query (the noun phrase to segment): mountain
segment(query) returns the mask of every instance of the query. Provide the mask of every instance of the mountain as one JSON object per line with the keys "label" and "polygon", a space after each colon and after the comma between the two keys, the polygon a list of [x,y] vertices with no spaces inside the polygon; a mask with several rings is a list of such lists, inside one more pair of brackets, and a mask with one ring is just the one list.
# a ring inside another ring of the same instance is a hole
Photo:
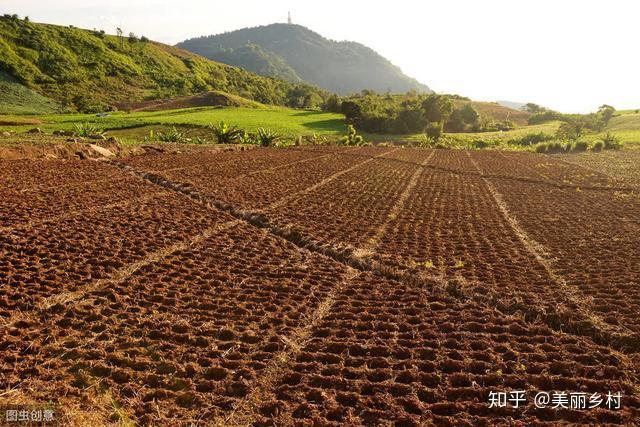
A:
{"label": "mountain", "polygon": [[429,87],[403,74],[400,69],[371,49],[359,43],[343,41],[339,42],[327,39],[303,26],[288,24],[272,24],[215,35],[194,38],[181,42],[177,46],[214,60],[241,67],[262,75],[274,76],[294,81],[298,78],[330,91],[345,95],[361,91],[365,89],[383,92],[403,93],[412,90],[423,92],[431,92]]}
{"label": "mountain", "polygon": [[498,104],[512,109],[522,111],[526,104],[524,103],[511,101],[501,100],[500,101],[496,101]]}
{"label": "mountain", "polygon": [[[26,94],[36,93],[60,103],[63,108],[84,111],[100,111],[120,104],[193,95],[209,91],[225,92],[263,103],[303,108],[317,107],[329,94],[310,85],[260,76],[242,69],[213,61],[178,48],[151,41],[143,37],[121,37],[108,35],[103,32],[46,24],[34,23],[6,15],[0,17],[0,72],[10,75],[2,79],[12,84],[12,88]],[[271,61],[268,53],[265,60]]]}

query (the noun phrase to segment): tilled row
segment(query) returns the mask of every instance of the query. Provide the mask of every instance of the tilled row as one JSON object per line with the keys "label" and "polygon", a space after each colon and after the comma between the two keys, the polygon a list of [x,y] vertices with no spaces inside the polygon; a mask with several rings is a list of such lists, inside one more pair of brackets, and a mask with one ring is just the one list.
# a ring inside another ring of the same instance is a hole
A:
{"label": "tilled row", "polygon": [[[554,332],[545,325],[525,323],[521,318],[507,316],[477,305],[471,301],[462,302],[455,298],[430,295],[419,289],[363,273],[342,290],[330,312],[312,331],[312,338],[300,351],[291,366],[255,413],[254,425],[426,425],[531,425],[535,423],[630,423],[640,415],[640,402],[637,397],[638,373],[629,361],[605,347],[594,345],[590,340]],[[590,410],[573,409],[567,404],[537,408],[532,399],[539,392],[551,393],[615,394],[621,392],[621,409],[613,410],[604,405]],[[491,407],[490,392],[509,392],[514,390],[523,391],[526,401],[519,406]]]}
{"label": "tilled row", "polygon": [[640,267],[635,260],[640,259],[640,201],[637,196],[621,194],[604,194],[600,192],[551,189],[525,183],[506,183],[499,180],[492,180],[496,189],[501,195],[509,209],[529,236],[546,250],[553,266],[562,276],[584,296],[584,302],[603,317],[613,328],[627,329],[640,334],[640,320],[637,309],[640,299],[639,287]]}
{"label": "tilled row", "polygon": [[417,165],[406,163],[396,164],[388,161],[385,155],[374,160],[343,175],[339,178],[309,192],[303,196],[276,208],[266,210],[265,214],[274,222],[285,227],[289,227],[295,232],[308,235],[332,245],[339,244],[360,247],[375,235],[377,229],[387,221],[395,202],[406,187],[412,174],[418,169]]}
{"label": "tilled row", "polygon": [[212,152],[203,152],[196,155],[192,153],[166,154],[152,154],[122,159],[128,165],[151,172],[158,173],[165,171],[175,172],[177,176],[189,177],[196,176],[206,171],[209,177],[216,180],[237,176],[317,157],[324,154],[283,149],[255,149],[246,151]]}
{"label": "tilled row", "polygon": [[2,185],[0,189],[0,194],[4,196],[8,192],[34,192],[79,186],[83,187],[94,182],[116,179],[122,176],[119,172],[100,162],[73,160],[0,160],[0,174]]}
{"label": "tilled row", "polygon": [[[193,203],[183,196],[174,192],[160,191],[157,195],[139,199],[130,204],[107,207],[83,214],[66,217],[42,227],[21,229],[0,235],[0,287],[3,291],[0,297],[0,318],[10,318],[12,313],[32,310],[45,299],[60,293],[77,291],[99,279],[103,279],[165,247],[175,244],[203,232],[213,224],[230,220],[230,217]],[[157,187],[151,186],[151,190],[158,191]]]}
{"label": "tilled row", "polygon": [[57,304],[42,312],[39,318],[22,321],[0,336],[2,389],[28,390],[31,398],[47,400],[53,396],[85,404],[88,412],[96,394],[108,392],[131,419],[143,425],[197,422],[201,417],[210,420],[230,412],[250,391],[250,386],[275,356],[295,344],[288,341],[294,330],[310,322],[316,309],[330,294],[345,271],[345,267],[308,252],[299,251],[296,247],[247,225],[240,225],[219,232],[197,245],[179,251],[157,263],[145,266],[115,285],[85,293],[81,301],[71,305]]}
{"label": "tilled row", "polygon": [[[369,160],[372,156],[348,156],[337,154],[328,156],[320,156],[311,162],[297,163],[293,164],[289,167],[275,170],[266,170],[231,178],[215,180],[216,169],[202,170],[193,175],[186,176],[180,171],[169,171],[159,174],[172,181],[182,183],[193,187],[200,191],[227,203],[238,205],[245,208],[258,209],[264,208],[288,195],[298,192],[339,172]],[[210,170],[214,177],[210,176]],[[380,151],[378,155],[385,151]]]}

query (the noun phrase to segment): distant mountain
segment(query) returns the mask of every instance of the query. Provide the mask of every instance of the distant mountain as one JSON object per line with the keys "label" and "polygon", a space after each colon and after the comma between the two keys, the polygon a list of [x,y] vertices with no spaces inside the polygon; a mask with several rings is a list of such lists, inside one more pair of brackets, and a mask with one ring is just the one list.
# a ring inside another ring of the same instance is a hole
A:
{"label": "distant mountain", "polygon": [[516,110],[522,110],[526,104],[525,103],[502,100],[500,101],[496,101],[499,105]]}
{"label": "distant mountain", "polygon": [[244,68],[261,75],[282,78],[295,82],[301,80],[340,94],[349,94],[367,89],[382,92],[402,93],[411,90],[422,92],[432,92],[429,87],[403,74],[400,69],[371,49],[359,43],[343,41],[339,42],[327,39],[303,26],[288,24],[273,24],[271,25],[242,29],[226,33],[190,39],[180,43],[177,46],[213,60]]}

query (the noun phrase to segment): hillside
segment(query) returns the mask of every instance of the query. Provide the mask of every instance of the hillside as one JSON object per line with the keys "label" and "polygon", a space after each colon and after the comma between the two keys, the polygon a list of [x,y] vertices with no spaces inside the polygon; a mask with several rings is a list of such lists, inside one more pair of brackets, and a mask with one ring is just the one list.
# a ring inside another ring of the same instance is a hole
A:
{"label": "hillside", "polygon": [[0,71],[0,114],[42,114],[51,113],[59,109],[59,105],[51,99],[43,96],[19,83],[14,77],[5,72]]}
{"label": "hillside", "polygon": [[98,111],[123,103],[190,95],[213,90],[226,92],[263,103],[296,107],[315,107],[327,96],[325,92],[313,87],[260,76],[238,68],[215,62],[178,48],[135,37],[120,37],[107,35],[102,32],[45,24],[38,24],[4,16],[0,18],[0,71],[8,72],[15,80],[27,88],[59,102],[65,107],[82,111]]}
{"label": "hillside", "polygon": [[497,102],[465,101],[457,100],[453,102],[457,108],[469,103],[483,116],[499,121],[509,120],[519,126],[525,126],[528,124],[528,120],[530,113],[503,105]]}
{"label": "hillside", "polygon": [[403,74],[400,69],[371,49],[359,43],[343,41],[339,42],[327,39],[303,26],[288,24],[274,24],[270,25],[243,29],[227,33],[190,39],[178,44],[177,46],[214,60],[241,67],[262,75],[275,76],[293,81],[297,78],[333,92],[345,95],[367,89],[383,92],[403,93],[413,89],[422,92],[432,92],[427,86]]}

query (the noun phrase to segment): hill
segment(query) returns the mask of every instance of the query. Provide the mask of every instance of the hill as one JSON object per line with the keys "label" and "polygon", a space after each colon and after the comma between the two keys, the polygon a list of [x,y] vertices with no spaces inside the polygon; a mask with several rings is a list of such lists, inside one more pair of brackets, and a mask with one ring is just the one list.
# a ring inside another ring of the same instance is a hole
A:
{"label": "hill", "polygon": [[464,101],[459,101],[457,100],[453,102],[456,107],[460,107],[466,104],[471,104],[481,115],[492,119],[498,121],[510,120],[517,125],[521,126],[525,126],[528,124],[528,120],[530,113],[507,106],[503,105],[499,102]]}
{"label": "hill", "polygon": [[279,77],[294,81],[298,78],[327,90],[345,95],[366,89],[381,92],[403,93],[413,89],[422,92],[432,92],[427,86],[403,74],[400,69],[371,49],[359,43],[343,41],[339,42],[328,39],[300,25],[284,24],[273,24],[269,25],[243,29],[221,34],[190,39],[180,43],[177,46],[214,60],[241,67],[259,74]]}
{"label": "hill", "polygon": [[0,18],[0,70],[8,73],[22,86],[59,102],[65,107],[82,111],[100,111],[122,102],[133,102],[192,95],[213,90],[225,92],[263,103],[301,108],[316,107],[328,93],[309,85],[260,76],[239,68],[215,62],[178,48],[136,37],[121,37],[108,35],[103,32],[84,30],[78,28],[28,22],[5,15]]}
{"label": "hill", "polygon": [[51,99],[43,96],[19,83],[18,81],[6,72],[0,71],[0,114],[42,114],[51,113],[59,109],[59,105]]}

